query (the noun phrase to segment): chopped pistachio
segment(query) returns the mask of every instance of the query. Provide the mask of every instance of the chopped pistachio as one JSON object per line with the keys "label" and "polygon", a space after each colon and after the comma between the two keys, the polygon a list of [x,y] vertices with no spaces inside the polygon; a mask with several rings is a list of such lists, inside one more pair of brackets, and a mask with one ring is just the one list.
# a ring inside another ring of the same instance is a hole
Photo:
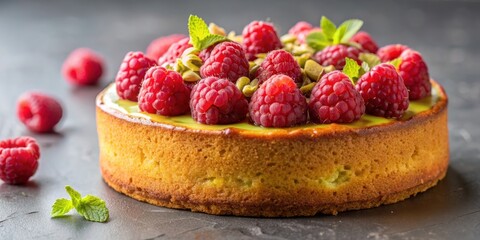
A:
{"label": "chopped pistachio", "polygon": [[201,78],[198,74],[191,70],[189,70],[185,71],[182,75],[182,79],[183,77],[184,81],[189,82],[195,82],[201,79]]}
{"label": "chopped pistachio", "polygon": [[244,87],[250,83],[250,79],[248,77],[242,76],[244,77],[240,77],[236,82],[236,86],[238,89],[242,91]]}
{"label": "chopped pistachio", "polygon": [[284,45],[288,43],[295,43],[295,42],[297,39],[298,38],[294,35],[290,34],[286,34],[282,36],[281,37],[281,41]]}
{"label": "chopped pistachio", "polygon": [[251,75],[255,75],[255,74],[259,68],[260,66],[261,65],[256,65],[256,64],[252,67],[250,67],[249,74]]}
{"label": "chopped pistachio", "polygon": [[199,71],[201,66],[203,63],[203,62],[199,56],[192,54],[190,54],[182,58],[182,63],[189,69],[195,71]]}
{"label": "chopped pistachio", "polygon": [[309,78],[317,82],[325,71],[325,68],[313,60],[307,60],[304,67],[305,73]]}
{"label": "chopped pistachio", "polygon": [[300,88],[300,90],[304,95],[309,96],[313,88],[317,83],[318,82],[312,82],[312,83],[305,85]]}
{"label": "chopped pistachio", "polygon": [[215,34],[223,36],[227,36],[226,35],[225,29],[219,26],[214,23],[210,23],[208,27],[211,34]]}

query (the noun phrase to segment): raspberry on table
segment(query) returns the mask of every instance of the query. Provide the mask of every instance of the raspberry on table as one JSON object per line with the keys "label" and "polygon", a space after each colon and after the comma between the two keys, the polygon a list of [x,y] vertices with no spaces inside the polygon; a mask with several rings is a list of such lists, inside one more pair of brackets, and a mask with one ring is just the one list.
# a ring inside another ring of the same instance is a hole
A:
{"label": "raspberry on table", "polygon": [[377,54],[382,62],[386,62],[391,61],[399,57],[403,51],[404,51],[410,48],[409,47],[404,45],[398,44],[390,44],[392,45],[388,45],[381,48],[377,51]]}
{"label": "raspberry on table", "polygon": [[310,96],[309,109],[310,117],[311,121],[318,123],[350,123],[359,119],[365,113],[365,104],[363,99],[359,92],[355,88],[348,76],[337,70],[324,75],[321,79],[318,84],[315,85]]}
{"label": "raspberry on table", "polygon": [[41,133],[52,132],[55,126],[61,119],[63,114],[63,110],[59,102],[54,98],[46,94],[38,92],[26,92],[20,96],[17,102],[17,116],[22,123],[31,131]]}
{"label": "raspberry on table", "polygon": [[166,116],[174,116],[184,114],[189,111],[190,89],[185,84],[180,74],[174,71],[166,69],[162,67],[156,66],[149,69],[145,75],[138,97],[138,102],[140,110],[150,113]]}
{"label": "raspberry on table", "polygon": [[249,64],[241,45],[235,42],[221,42],[214,47],[209,56],[201,67],[200,72],[202,78],[211,77],[224,78],[229,80],[234,83],[238,80],[237,79],[243,76],[248,76],[249,72]]}
{"label": "raspberry on table", "polygon": [[374,54],[378,51],[378,46],[376,42],[373,39],[367,32],[362,31],[357,33],[350,39],[350,41],[355,42],[361,45],[363,49],[371,53],[375,53]]}
{"label": "raspberry on table", "polygon": [[0,141],[0,179],[9,184],[23,184],[27,182],[31,176],[33,176],[37,169],[38,165],[38,160],[40,156],[40,150],[37,141],[30,137],[20,137],[12,139],[8,139]]}
{"label": "raspberry on table", "polygon": [[193,46],[189,43],[190,39],[186,37],[171,45],[166,52],[166,53],[161,56],[158,60],[158,64],[159,66],[163,66],[165,64],[171,63],[175,63],[176,59],[180,57],[186,49],[187,49]]}
{"label": "raspberry on table", "polygon": [[152,59],[157,60],[166,53],[170,46],[175,43],[185,38],[186,38],[186,36],[182,34],[171,34],[171,35],[160,37],[152,41],[147,48],[146,52],[146,56]]}
{"label": "raspberry on table", "polygon": [[256,54],[262,53],[266,53],[273,50],[281,48],[282,46],[281,42],[273,25],[273,24],[261,21],[253,21],[244,28],[242,33],[243,39],[243,45],[248,60],[251,61],[256,59]]}
{"label": "raspberry on table", "polygon": [[314,56],[314,58],[320,65],[325,66],[333,65],[337,70],[342,70],[345,65],[346,59],[347,57],[357,61],[358,64],[361,64],[361,61],[359,60],[359,56],[362,51],[354,47],[342,45],[342,44],[329,46],[318,52]]}
{"label": "raspberry on table", "polygon": [[199,81],[193,88],[191,94],[190,106],[191,110],[192,118],[201,123],[213,125],[216,124],[227,124],[240,122],[245,119],[248,111],[248,103],[245,97],[235,85],[235,84],[228,80],[215,77],[208,77]]}
{"label": "raspberry on table", "polygon": [[359,91],[365,102],[366,108],[366,112],[373,115],[389,118],[401,118],[406,110],[408,109],[409,101],[408,91],[401,76],[397,72],[393,65],[387,63],[383,63],[374,67],[368,72],[361,76],[357,83],[356,88]]}
{"label": "raspberry on table", "polygon": [[64,62],[62,68],[62,73],[65,79],[66,79],[71,83],[77,85],[93,85],[97,83],[102,75],[103,71],[104,62],[102,58],[96,53],[92,50],[87,48],[78,48],[71,52]]}
{"label": "raspberry on table", "polygon": [[401,58],[401,62],[398,68],[398,72],[402,77],[406,86],[409,91],[409,100],[417,100],[425,97],[431,95],[431,84],[429,75],[428,68],[420,53],[411,49],[407,49],[401,53],[400,58]]}
{"label": "raspberry on table", "polygon": [[254,123],[266,127],[274,127],[283,128],[305,123],[307,119],[307,103],[305,98],[297,87],[293,79],[285,75],[280,74],[273,76],[263,83],[253,95],[249,105],[249,110],[250,116]]}
{"label": "raspberry on table", "polygon": [[116,86],[116,90],[118,94],[121,99],[126,99],[132,101],[138,101],[138,94],[145,74],[150,67],[157,65],[155,61],[147,57],[141,52],[129,52],[125,56],[118,72],[116,76],[115,82]]}
{"label": "raspberry on table", "polygon": [[268,53],[265,59],[261,64],[259,68],[256,73],[260,83],[262,83],[269,79],[272,76],[278,74],[282,74],[286,75],[290,77],[297,83],[301,83],[302,81],[301,69],[298,63],[295,59],[292,54],[284,50],[275,50]]}

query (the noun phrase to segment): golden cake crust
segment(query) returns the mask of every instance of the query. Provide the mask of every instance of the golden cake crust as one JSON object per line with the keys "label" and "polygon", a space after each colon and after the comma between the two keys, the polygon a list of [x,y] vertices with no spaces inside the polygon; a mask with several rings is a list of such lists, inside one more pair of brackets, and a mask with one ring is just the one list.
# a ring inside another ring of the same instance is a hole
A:
{"label": "golden cake crust", "polygon": [[396,121],[376,126],[361,128],[348,128],[342,125],[333,125],[326,129],[302,129],[291,132],[278,131],[272,134],[254,134],[248,131],[239,129],[211,130],[192,129],[153,122],[147,119],[132,117],[107,106],[102,102],[104,92],[97,97],[97,124],[100,148],[100,163],[103,179],[114,189],[136,199],[157,205],[216,214],[274,217],[281,216],[307,216],[319,213],[334,214],[345,210],[369,208],[402,200],[430,188],[446,175],[449,157],[447,119],[447,97],[442,88],[432,80],[433,85],[440,90],[440,99],[431,109],[420,113],[405,121]]}

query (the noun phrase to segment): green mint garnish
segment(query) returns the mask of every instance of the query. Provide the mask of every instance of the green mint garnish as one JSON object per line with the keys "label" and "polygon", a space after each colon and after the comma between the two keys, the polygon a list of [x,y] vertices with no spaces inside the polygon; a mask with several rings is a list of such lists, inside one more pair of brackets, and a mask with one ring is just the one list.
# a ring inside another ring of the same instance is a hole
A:
{"label": "green mint garnish", "polygon": [[69,186],[64,187],[70,196],[72,200],[64,199],[66,198],[57,199],[52,206],[51,217],[58,217],[63,216],[68,213],[71,209],[75,208],[77,212],[87,220],[97,222],[106,222],[109,217],[109,211],[104,201],[96,196],[88,195],[82,198],[80,193],[76,191]]}
{"label": "green mint garnish", "polygon": [[346,58],[346,63],[344,67],[342,72],[348,76],[352,82],[352,83],[354,86],[359,77],[360,76],[360,72],[361,66],[354,60],[350,58]]}
{"label": "green mint garnish", "polygon": [[[359,58],[362,62],[367,64],[369,68],[370,69],[377,65],[381,63],[381,61],[379,57],[375,54],[371,53],[360,53]],[[368,71],[367,69],[366,71]]]}
{"label": "green mint garnish", "polygon": [[326,47],[326,46],[340,44],[350,44],[350,40],[353,35],[358,32],[362,25],[363,25],[363,21],[356,19],[351,19],[344,22],[337,28],[335,24],[330,20],[324,16],[322,16],[320,23],[322,30],[321,32],[313,32],[308,35],[306,39],[308,45],[314,49],[319,51]]}
{"label": "green mint garnish", "polygon": [[399,57],[389,62],[391,64],[398,70],[399,67],[402,61],[403,60]]}
{"label": "green mint garnish", "polygon": [[207,48],[212,45],[218,42],[227,40],[227,38],[221,35],[211,34],[205,21],[201,18],[195,15],[190,15],[188,22],[188,26],[190,38],[190,40],[193,46],[200,51]]}

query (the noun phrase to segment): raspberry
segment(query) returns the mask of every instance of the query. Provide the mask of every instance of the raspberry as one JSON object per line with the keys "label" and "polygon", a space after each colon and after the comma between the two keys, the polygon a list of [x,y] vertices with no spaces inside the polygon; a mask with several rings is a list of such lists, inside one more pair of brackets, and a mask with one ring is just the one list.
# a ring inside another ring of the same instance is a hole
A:
{"label": "raspberry", "polygon": [[235,85],[235,84],[226,79],[222,79],[215,77],[208,77],[199,81],[192,90],[191,95],[190,105],[192,116],[196,121],[205,124],[226,124],[239,122],[245,119],[248,111],[248,103],[245,97]]}
{"label": "raspberry", "polygon": [[140,110],[150,113],[166,116],[174,116],[184,114],[189,111],[189,107],[190,89],[185,84],[180,74],[174,71],[166,69],[162,67],[156,66],[149,69],[145,75],[138,97],[138,102]]}
{"label": "raspberry", "polygon": [[171,63],[175,63],[176,59],[180,57],[183,53],[184,51],[192,46],[189,42],[189,38],[187,37],[188,38],[184,38],[177,42],[172,44],[168,49],[166,53],[158,59],[158,65],[162,66],[165,64]]}
{"label": "raspberry", "polygon": [[208,58],[204,63],[200,69],[200,73],[203,78],[210,77],[224,78],[229,80],[234,83],[235,83],[238,78],[244,76],[248,76],[249,72],[249,64],[241,45],[235,42],[223,42],[216,45],[210,54]]}
{"label": "raspberry", "polygon": [[321,30],[321,29],[317,27],[313,27],[310,23],[303,21],[299,21],[301,22],[297,22],[293,27],[289,29],[288,33],[297,37],[297,42],[301,44],[304,43],[305,43],[305,39],[308,34],[313,31],[317,31]]}
{"label": "raspberry", "polygon": [[97,54],[91,50],[87,48],[78,48],[70,53],[66,60],[64,62],[62,68],[63,77],[71,83],[78,85],[93,85],[97,83],[101,76],[103,72],[103,66],[104,64],[102,58]]}
{"label": "raspberry", "polygon": [[269,79],[272,76],[278,74],[282,74],[286,75],[290,77],[297,83],[301,83],[302,81],[301,69],[299,65],[293,56],[288,52],[284,50],[276,50],[269,52],[265,59],[261,64],[259,68],[256,73],[260,83],[262,83]]}
{"label": "raspberry", "polygon": [[182,34],[171,34],[173,35],[163,36],[165,37],[160,37],[152,41],[147,48],[146,52],[146,56],[152,59],[157,60],[164,54],[165,54],[171,45],[185,38],[186,38],[186,36]]}
{"label": "raspberry", "polygon": [[359,64],[362,62],[358,59],[360,52],[362,51],[354,47],[351,47],[343,45],[333,45],[325,48],[321,51],[317,52],[314,56],[314,58],[317,62],[323,66],[327,66],[332,65],[338,70],[342,70],[345,64],[345,58],[348,57],[354,60]]}
{"label": "raspberry", "polygon": [[310,117],[313,122],[322,123],[350,123],[359,119],[365,113],[365,106],[363,98],[360,94],[354,87],[348,76],[337,70],[324,75],[319,82],[313,89],[310,98],[309,107]]}
{"label": "raspberry", "polygon": [[199,56],[202,61],[204,62],[208,59],[211,54],[212,51],[216,45],[217,44],[210,46],[207,48],[201,51],[198,56]]}
{"label": "raspberry", "polygon": [[431,86],[430,79],[427,66],[422,57],[421,54],[416,51],[411,50],[407,49],[400,54],[401,62],[398,69],[399,73],[402,77],[406,86],[409,91],[409,100],[417,100],[425,97],[431,95]]}
{"label": "raspberry", "polygon": [[365,102],[366,108],[366,112],[373,115],[389,118],[400,118],[409,106],[408,91],[401,76],[397,72],[394,66],[386,63],[383,63],[372,68],[372,70],[362,75],[357,83],[356,88],[362,96]]}
{"label": "raspberry", "polygon": [[17,116],[22,123],[31,131],[40,133],[51,132],[57,123],[61,120],[63,113],[62,107],[57,100],[52,97],[42,93],[36,92],[26,92],[20,96],[17,102]]}
{"label": "raspberry", "polygon": [[391,44],[393,45],[388,45],[381,48],[377,51],[377,54],[382,62],[385,62],[393,60],[399,57],[402,52],[407,49],[409,49],[409,47],[404,45],[398,44]]}
{"label": "raspberry", "polygon": [[40,151],[36,140],[30,137],[19,137],[14,139],[7,139],[0,142],[0,177],[6,184],[21,184],[26,183],[31,176],[36,172],[38,165],[38,160],[40,156]]}
{"label": "raspberry", "polygon": [[138,101],[138,94],[145,74],[148,69],[153,66],[157,65],[155,61],[147,57],[141,52],[128,52],[125,57],[118,72],[115,80],[116,88],[118,95],[123,99],[127,99],[133,101]]}
{"label": "raspberry", "polygon": [[377,44],[370,35],[366,32],[361,31],[361,32],[356,33],[350,40],[353,42],[355,42],[361,45],[363,49],[371,53],[375,53],[374,54],[378,51],[378,46]]}
{"label": "raspberry", "polygon": [[248,60],[251,61],[256,59],[256,54],[262,53],[266,53],[273,50],[281,48],[282,46],[281,42],[273,25],[269,23],[261,21],[253,21],[244,28],[242,33],[243,39],[243,45]]}
{"label": "raspberry", "polygon": [[267,127],[288,127],[300,124],[305,123],[307,119],[307,103],[305,98],[297,87],[293,79],[285,75],[280,74],[273,76],[263,83],[253,95],[250,102],[249,107],[250,116],[255,124]]}

